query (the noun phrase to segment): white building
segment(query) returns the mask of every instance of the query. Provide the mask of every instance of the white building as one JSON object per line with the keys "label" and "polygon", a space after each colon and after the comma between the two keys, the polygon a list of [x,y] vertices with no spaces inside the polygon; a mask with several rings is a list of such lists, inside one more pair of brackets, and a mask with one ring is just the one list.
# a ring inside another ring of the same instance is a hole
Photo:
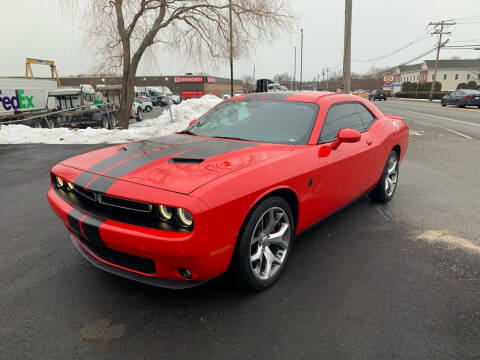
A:
{"label": "white building", "polygon": [[[437,79],[436,80],[442,84],[442,91],[446,91],[455,90],[460,82],[466,83],[470,81],[475,81],[480,84],[480,59],[461,59],[459,60],[439,60],[437,75]],[[412,82],[431,82],[433,77],[435,62],[434,60],[426,60],[419,64],[400,66],[396,68],[392,71],[395,83]]]}

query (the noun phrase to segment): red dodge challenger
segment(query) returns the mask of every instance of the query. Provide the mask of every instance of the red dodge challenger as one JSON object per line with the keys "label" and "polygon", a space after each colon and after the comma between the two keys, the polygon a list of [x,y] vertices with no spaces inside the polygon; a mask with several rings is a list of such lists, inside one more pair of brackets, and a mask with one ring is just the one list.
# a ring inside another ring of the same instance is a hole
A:
{"label": "red dodge challenger", "polygon": [[377,107],[357,96],[324,92],[262,93],[239,96],[220,103],[181,132],[158,138],[113,146],[72,157],[53,167],[48,199],[53,210],[65,224],[76,249],[95,266],[117,275],[152,285],[171,288],[185,288],[201,284],[229,270],[240,283],[255,291],[265,289],[278,279],[286,263],[296,236],[364,194],[368,194],[373,201],[386,202],[393,198],[398,181],[399,164],[406,152],[408,143],[408,127],[399,116],[383,114]]}

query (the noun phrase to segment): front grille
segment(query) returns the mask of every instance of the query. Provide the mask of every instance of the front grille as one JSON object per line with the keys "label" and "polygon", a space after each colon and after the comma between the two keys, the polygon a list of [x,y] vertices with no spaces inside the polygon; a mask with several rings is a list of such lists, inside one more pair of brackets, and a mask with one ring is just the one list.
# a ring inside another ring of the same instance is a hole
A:
{"label": "front grille", "polygon": [[99,203],[106,205],[124,209],[134,211],[142,212],[147,213],[151,212],[153,208],[151,204],[140,202],[110,196],[102,194],[98,194],[97,196]]}
{"label": "front grille", "polygon": [[153,260],[146,258],[129,254],[114,250],[92,243],[82,236],[78,234],[76,234],[81,243],[87,247],[91,252],[101,259],[110,263],[127,268],[138,271],[148,274],[154,274],[156,270],[155,264]]}

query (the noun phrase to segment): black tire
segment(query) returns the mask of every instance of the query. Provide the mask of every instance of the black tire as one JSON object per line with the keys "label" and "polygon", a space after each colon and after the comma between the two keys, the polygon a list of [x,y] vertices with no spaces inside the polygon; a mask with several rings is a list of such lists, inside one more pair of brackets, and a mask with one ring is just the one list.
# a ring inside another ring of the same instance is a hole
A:
{"label": "black tire", "polygon": [[[292,212],[287,202],[282,197],[272,196],[264,200],[257,205],[255,207],[246,218],[238,237],[236,247],[230,265],[230,273],[233,277],[235,281],[248,290],[259,291],[266,289],[278,280],[283,271],[288,260],[288,256],[291,250],[294,239],[295,225]],[[262,280],[256,277],[253,270],[250,257],[251,247],[251,239],[256,226],[259,221],[266,212],[272,208],[281,208],[285,213],[289,222],[289,242],[284,259],[278,270],[268,280]]]}
{"label": "black tire", "polygon": [[106,129],[111,129],[111,125],[107,115],[105,113],[102,117],[102,127]]}
{"label": "black tire", "polygon": [[387,101],[387,98],[384,98],[384,101]]}
{"label": "black tire", "polygon": [[143,113],[141,109],[140,108],[137,110],[137,114],[136,118],[137,122],[141,122],[143,119]]}
{"label": "black tire", "polygon": [[446,102],[443,100],[441,100],[441,105],[442,107],[446,107]]}
{"label": "black tire", "polygon": [[480,110],[480,105],[478,105],[477,106]]}
{"label": "black tire", "polygon": [[146,106],[145,110],[146,112],[150,112],[152,109],[152,107],[148,106]]}
{"label": "black tire", "polygon": [[[389,155],[386,162],[383,170],[382,175],[378,183],[374,189],[368,194],[372,201],[377,202],[384,203],[390,201],[393,197],[395,193],[398,184],[399,164],[398,160],[398,156],[396,152],[392,150]],[[389,166],[393,158],[396,162],[396,168],[395,166],[396,175],[396,179],[394,188],[392,193],[388,194],[386,187],[386,183],[388,174]]]}
{"label": "black tire", "polygon": [[455,106],[458,108],[462,107],[461,106],[460,101],[457,99],[455,102]]}

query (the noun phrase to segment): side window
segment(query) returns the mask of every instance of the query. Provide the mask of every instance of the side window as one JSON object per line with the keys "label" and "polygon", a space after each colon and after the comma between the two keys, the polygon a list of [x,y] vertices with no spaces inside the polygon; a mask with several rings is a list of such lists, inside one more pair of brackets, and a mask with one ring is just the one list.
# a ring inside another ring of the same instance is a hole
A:
{"label": "side window", "polygon": [[364,105],[359,103],[354,104],[357,110],[358,115],[363,123],[364,126],[366,130],[369,129],[375,120],[375,118],[371,113]]}
{"label": "side window", "polygon": [[327,113],[319,139],[319,143],[333,141],[335,140],[340,129],[349,128],[357,130],[361,132],[365,131],[365,127],[362,120],[358,114],[358,110],[355,103],[340,103],[332,106]]}

